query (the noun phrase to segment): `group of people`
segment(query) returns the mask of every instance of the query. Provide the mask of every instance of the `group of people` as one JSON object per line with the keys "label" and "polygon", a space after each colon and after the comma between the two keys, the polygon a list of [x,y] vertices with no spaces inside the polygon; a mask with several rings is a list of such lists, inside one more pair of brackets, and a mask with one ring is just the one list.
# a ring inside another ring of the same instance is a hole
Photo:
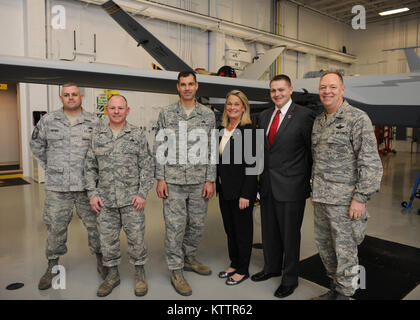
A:
{"label": "group of people", "polygon": [[[88,231],[89,249],[97,258],[97,269],[103,280],[96,294],[101,297],[109,295],[120,282],[118,267],[121,259],[120,232],[122,227],[127,235],[129,262],[135,266],[135,295],[144,296],[148,290],[144,266],[147,261],[147,249],[144,241],[145,221],[144,209],[148,192],[157,180],[156,195],[163,200],[163,216],[165,224],[165,248],[171,283],[177,293],[188,297],[192,292],[183,271],[192,271],[202,275],[211,275],[212,269],[197,260],[197,251],[203,232],[209,199],[217,192],[228,245],[230,264],[217,275],[232,287],[248,279],[253,237],[253,208],[259,191],[261,207],[261,223],[264,263],[263,270],[250,277],[257,282],[281,275],[281,283],[274,295],[281,298],[291,295],[298,285],[298,270],[302,222],[307,198],[311,197],[314,208],[315,241],[331,282],[331,290],[316,299],[348,299],[355,291],[353,278],[357,275],[357,246],[363,240],[368,216],[366,204],[372,194],[379,190],[382,168],[370,119],[364,112],[349,105],[343,98],[345,88],[342,76],[335,72],[327,72],[320,79],[319,94],[326,111],[316,117],[310,109],[295,104],[292,100],[293,87],[288,75],[277,75],[270,81],[270,96],[275,106],[262,112],[257,125],[252,125],[249,101],[243,92],[234,89],[227,94],[221,125],[216,131],[215,113],[195,100],[199,85],[194,72],[179,72],[177,86],[180,100],[160,111],[157,123],[157,134],[170,131],[176,137],[175,146],[170,134],[156,140],[152,154],[143,131],[126,121],[130,109],[124,96],[118,94],[110,97],[107,104],[107,121],[100,119],[82,109],[82,96],[77,85],[73,83],[63,84],[60,98],[64,108],[45,115],[34,128],[30,145],[34,155],[46,171],[44,219],[47,229],[46,255],[49,266],[37,285],[41,291],[50,288],[59,257],[66,253],[67,227],[71,220],[74,206]],[[181,161],[204,150],[197,147],[198,130],[205,133],[206,153],[199,156],[202,161]],[[218,145],[216,162],[209,151],[214,140]],[[263,156],[263,167],[255,171],[258,161],[248,161],[253,157]],[[166,153],[156,156],[166,146]],[[168,148],[175,153],[168,157]]]}

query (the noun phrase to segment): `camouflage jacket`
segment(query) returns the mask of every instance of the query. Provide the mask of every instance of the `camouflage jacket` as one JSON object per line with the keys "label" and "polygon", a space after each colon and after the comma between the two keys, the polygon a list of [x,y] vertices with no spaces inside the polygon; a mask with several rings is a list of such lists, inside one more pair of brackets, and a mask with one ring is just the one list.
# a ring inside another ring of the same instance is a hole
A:
{"label": "camouflage jacket", "polygon": [[83,173],[85,156],[88,149],[92,131],[97,126],[99,119],[94,115],[83,110],[76,123],[72,127],[63,109],[48,113],[42,117],[34,129],[32,135],[30,146],[33,154],[46,171],[46,175],[45,190],[64,192],[73,191],[82,191],[86,188]]}
{"label": "camouflage jacket", "polygon": [[119,208],[130,205],[133,197],[137,195],[146,200],[148,192],[154,183],[154,162],[144,132],[140,129],[127,122],[115,139],[108,123],[104,122],[94,130],[85,161],[85,170],[86,188],[90,199],[96,196],[100,196],[107,207]]}
{"label": "camouflage jacket", "polygon": [[[154,151],[156,165],[155,178],[165,180],[167,183],[181,185],[200,184],[208,181],[213,183],[216,179],[216,164],[211,158],[212,129],[215,129],[215,114],[208,108],[198,103],[188,117],[179,101],[163,109],[160,113],[158,118],[155,144]],[[201,161],[195,162],[190,155],[196,155],[198,150],[197,145],[201,142],[207,142],[206,150]],[[164,154],[168,156],[165,163],[157,154],[164,149],[165,145],[170,148]],[[159,136],[164,134],[165,131],[169,131],[167,135],[173,137],[166,142]],[[207,137],[200,137],[193,133],[199,131]]]}
{"label": "camouflage jacket", "polygon": [[372,194],[379,191],[383,171],[377,148],[377,143],[372,124],[367,114],[363,110],[352,107],[345,100],[333,117],[327,121],[325,110],[315,120],[312,133],[312,144],[313,164],[311,184],[312,188],[312,200],[321,203],[341,205],[349,205],[352,199],[366,204]]}

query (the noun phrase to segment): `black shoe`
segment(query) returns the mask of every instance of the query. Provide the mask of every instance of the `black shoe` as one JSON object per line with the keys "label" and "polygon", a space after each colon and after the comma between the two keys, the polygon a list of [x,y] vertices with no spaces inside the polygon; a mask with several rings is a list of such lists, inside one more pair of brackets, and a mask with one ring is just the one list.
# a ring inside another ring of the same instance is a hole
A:
{"label": "black shoe", "polygon": [[244,276],[241,280],[237,281],[235,280],[231,277],[229,277],[226,281],[226,285],[235,285],[239,284],[250,277],[249,276],[247,273],[247,275],[244,275]]}
{"label": "black shoe", "polygon": [[280,285],[280,287],[275,291],[274,296],[278,297],[279,298],[283,298],[288,296],[292,294],[297,287],[298,285],[296,284],[294,285],[288,286],[284,285]]}
{"label": "black shoe", "polygon": [[281,272],[279,273],[265,273],[264,270],[254,274],[251,278],[251,280],[256,282],[263,281],[264,281],[272,277],[274,277],[281,276]]}
{"label": "black shoe", "polygon": [[235,274],[236,271],[231,272],[221,271],[220,273],[219,271],[218,277],[221,278],[227,278]]}

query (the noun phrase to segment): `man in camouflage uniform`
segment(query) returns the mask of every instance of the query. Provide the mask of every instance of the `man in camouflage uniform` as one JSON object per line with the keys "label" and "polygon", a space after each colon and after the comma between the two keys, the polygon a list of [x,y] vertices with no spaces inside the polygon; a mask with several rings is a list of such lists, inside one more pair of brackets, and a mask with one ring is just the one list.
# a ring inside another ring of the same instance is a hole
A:
{"label": "man in camouflage uniform", "polygon": [[328,300],[348,300],[354,293],[357,288],[358,272],[359,271],[357,246],[363,241],[369,215],[366,209],[366,204],[372,194],[379,190],[382,174],[382,164],[378,154],[376,141],[371,121],[365,112],[350,105],[343,98],[345,88],[342,76],[335,72],[327,72],[320,79],[319,91],[320,99],[326,110],[315,119],[312,134],[313,167],[312,174],[312,198],[314,206],[315,240],[322,260],[328,275],[331,279],[331,290],[325,294],[313,299]]}
{"label": "man in camouflage uniform", "polygon": [[[194,72],[181,72],[178,76],[177,90],[180,96],[180,101],[165,108],[159,113],[155,148],[156,162],[157,196],[163,199],[163,212],[166,229],[165,243],[167,264],[171,273],[171,283],[179,294],[187,296],[192,294],[192,290],[184,277],[183,270],[196,272],[201,275],[210,275],[212,270],[195,259],[197,248],[202,236],[207,211],[208,201],[214,194],[214,182],[216,178],[216,165],[210,159],[211,132],[215,127],[215,115],[211,110],[196,102],[195,96],[198,86]],[[200,161],[193,161],[192,156],[197,153],[194,149],[200,141],[193,132],[198,129],[206,136],[202,137],[201,142],[206,144],[206,151],[201,154]],[[165,131],[174,134],[175,141],[170,139],[165,143],[170,149],[163,152]],[[166,151],[169,158],[163,159]]]}
{"label": "man in camouflage uniform", "polygon": [[98,118],[82,109],[82,96],[77,85],[73,83],[63,84],[60,98],[63,104],[63,108],[45,115],[34,128],[30,145],[32,152],[46,172],[44,214],[44,219],[47,229],[47,235],[46,256],[48,260],[48,267],[46,273],[41,277],[38,288],[44,290],[50,288],[53,276],[52,269],[58,262],[59,256],[64,255],[67,251],[66,243],[67,239],[67,229],[73,215],[73,207],[76,206],[76,212],[83,222],[88,232],[88,242],[91,253],[95,253],[97,257],[97,268],[104,279],[105,275],[101,262],[100,242],[96,224],[96,213],[91,210],[85,189],[85,181],[83,177],[84,160],[90,140],[91,133],[98,123]]}
{"label": "man in camouflage uniform", "polygon": [[97,296],[104,297],[111,293],[114,287],[118,286],[120,282],[118,267],[121,261],[120,240],[120,231],[122,226],[127,237],[129,261],[135,266],[135,296],[144,296],[147,292],[147,284],[145,276],[144,265],[147,260],[147,251],[144,243],[145,223],[144,207],[146,203],[147,194],[154,183],[154,162],[144,132],[126,121],[129,110],[125,97],[118,95],[112,95],[108,101],[107,112],[109,123],[102,122],[94,131],[85,162],[85,172],[86,186],[92,209],[98,214],[97,218],[103,257],[103,264],[108,270],[106,279],[100,286],[97,292]]}

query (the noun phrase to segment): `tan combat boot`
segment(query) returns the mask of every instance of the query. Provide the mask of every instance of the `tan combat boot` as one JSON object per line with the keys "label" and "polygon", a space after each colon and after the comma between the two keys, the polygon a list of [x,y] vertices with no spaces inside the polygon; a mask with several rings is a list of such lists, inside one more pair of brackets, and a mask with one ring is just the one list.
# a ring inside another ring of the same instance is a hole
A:
{"label": "tan combat boot", "polygon": [[120,284],[120,278],[118,270],[118,267],[114,266],[116,267],[111,267],[107,268],[108,272],[104,282],[102,283],[98,289],[97,294],[98,297],[104,297],[110,294],[114,288]]}
{"label": "tan combat boot", "polygon": [[331,290],[326,293],[322,295],[317,297],[311,298],[311,300],[350,300],[350,298],[336,291],[332,290]]}
{"label": "tan combat boot", "polygon": [[184,266],[184,270],[187,271],[192,271],[197,273],[201,275],[209,275],[212,273],[211,269],[207,266],[204,265],[197,261],[194,257],[188,256],[185,257]]}
{"label": "tan combat boot", "polygon": [[181,269],[177,269],[179,270],[171,270],[171,283],[178,294],[185,296],[188,296],[192,294],[192,292],[191,288],[188,283],[184,277],[183,270]]}
{"label": "tan combat boot", "polygon": [[103,280],[105,280],[107,275],[108,270],[107,268],[103,266],[102,261],[102,257],[103,257],[101,253],[97,253],[96,255],[97,263],[97,270],[98,272],[101,276]]}
{"label": "tan combat boot", "polygon": [[47,269],[45,273],[41,278],[39,282],[38,289],[41,290],[45,290],[51,287],[53,277],[58,274],[58,272],[54,274],[52,272],[52,268],[56,265],[58,265],[58,259],[59,258],[55,259],[48,260],[48,265]]}
{"label": "tan combat boot", "polygon": [[311,300],[335,300],[336,292],[333,290],[329,290],[328,292],[319,296],[311,298]]}
{"label": "tan combat boot", "polygon": [[135,268],[135,295],[140,297],[146,295],[148,288],[146,280],[144,266],[142,265],[136,265]]}

